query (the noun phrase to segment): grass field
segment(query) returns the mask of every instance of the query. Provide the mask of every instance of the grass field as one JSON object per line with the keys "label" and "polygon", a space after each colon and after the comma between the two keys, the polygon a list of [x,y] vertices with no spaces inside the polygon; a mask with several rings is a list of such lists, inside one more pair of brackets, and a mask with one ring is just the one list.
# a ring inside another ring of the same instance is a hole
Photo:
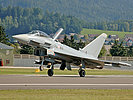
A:
{"label": "grass field", "polygon": [[[87,69],[86,71],[86,75],[133,75],[133,70],[115,70],[101,69],[102,70],[96,69]],[[43,75],[47,74],[47,69],[43,69],[45,70],[41,72],[35,72],[35,69],[28,69],[14,68],[0,68],[0,75],[11,74],[45,74]],[[54,72],[55,75],[78,75],[78,69],[73,69],[72,71],[64,70],[64,71],[57,69],[55,69]]]}
{"label": "grass field", "polygon": [[125,34],[133,34],[133,32],[127,32],[113,31],[107,31],[103,30],[89,29],[83,28],[83,31],[82,29],[81,34],[97,34],[106,33],[108,35],[118,35],[120,39],[121,38],[124,38]]}
{"label": "grass field", "polygon": [[133,90],[96,90],[80,89],[81,90],[77,89],[73,89],[75,90],[69,89],[47,89],[49,90],[45,89],[47,90],[0,90],[0,100],[133,100]]}

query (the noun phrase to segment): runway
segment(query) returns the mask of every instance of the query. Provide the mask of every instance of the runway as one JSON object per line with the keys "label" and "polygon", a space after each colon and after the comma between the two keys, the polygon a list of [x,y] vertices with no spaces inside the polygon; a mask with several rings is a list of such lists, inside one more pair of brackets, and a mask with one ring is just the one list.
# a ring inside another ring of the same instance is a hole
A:
{"label": "runway", "polygon": [[86,77],[79,77],[79,75],[56,75],[52,77],[48,77],[47,75],[0,75],[0,90],[19,89],[133,89],[133,75],[86,75]]}

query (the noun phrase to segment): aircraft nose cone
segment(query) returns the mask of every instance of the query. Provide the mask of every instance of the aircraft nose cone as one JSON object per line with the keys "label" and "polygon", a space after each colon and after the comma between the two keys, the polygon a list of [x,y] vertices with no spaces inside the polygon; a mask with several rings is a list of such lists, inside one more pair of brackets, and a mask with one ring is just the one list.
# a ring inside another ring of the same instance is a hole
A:
{"label": "aircraft nose cone", "polygon": [[12,36],[14,39],[17,39],[18,37],[19,36],[16,35]]}
{"label": "aircraft nose cone", "polygon": [[12,36],[13,38],[21,42],[28,42],[28,40],[29,40],[27,35],[25,34],[21,34],[23,35],[16,35]]}

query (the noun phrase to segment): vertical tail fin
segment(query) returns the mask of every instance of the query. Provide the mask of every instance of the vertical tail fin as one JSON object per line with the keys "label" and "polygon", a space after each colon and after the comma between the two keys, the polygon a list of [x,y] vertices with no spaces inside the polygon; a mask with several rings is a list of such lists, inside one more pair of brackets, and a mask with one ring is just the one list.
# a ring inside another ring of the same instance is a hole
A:
{"label": "vertical tail fin", "polygon": [[63,28],[60,28],[55,34],[53,37],[53,40],[56,40],[63,30]]}
{"label": "vertical tail fin", "polygon": [[101,50],[105,40],[107,37],[108,36],[104,33],[99,36],[94,40],[86,46],[80,51],[82,51],[88,54],[89,55],[93,56],[93,57],[97,58]]}

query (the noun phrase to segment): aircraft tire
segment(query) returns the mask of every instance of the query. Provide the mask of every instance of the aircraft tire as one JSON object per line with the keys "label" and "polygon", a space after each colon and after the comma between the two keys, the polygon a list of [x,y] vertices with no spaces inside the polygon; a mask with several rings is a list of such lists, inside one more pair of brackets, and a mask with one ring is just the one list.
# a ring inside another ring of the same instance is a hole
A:
{"label": "aircraft tire", "polygon": [[85,70],[81,70],[79,73],[80,77],[85,77]]}
{"label": "aircraft tire", "polygon": [[50,68],[51,66],[52,65],[48,65],[47,68]]}
{"label": "aircraft tire", "polygon": [[64,70],[66,68],[64,67],[60,67],[60,70]]}
{"label": "aircraft tire", "polygon": [[43,71],[43,66],[39,66],[40,71]]}
{"label": "aircraft tire", "polygon": [[60,67],[60,70],[65,70],[66,64],[65,60],[64,62],[63,60],[62,63]]}
{"label": "aircraft tire", "polygon": [[48,76],[50,76],[50,77],[54,75],[52,74],[54,74],[52,69],[49,69],[48,72]]}

